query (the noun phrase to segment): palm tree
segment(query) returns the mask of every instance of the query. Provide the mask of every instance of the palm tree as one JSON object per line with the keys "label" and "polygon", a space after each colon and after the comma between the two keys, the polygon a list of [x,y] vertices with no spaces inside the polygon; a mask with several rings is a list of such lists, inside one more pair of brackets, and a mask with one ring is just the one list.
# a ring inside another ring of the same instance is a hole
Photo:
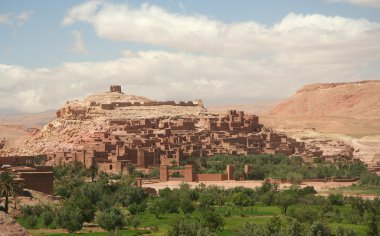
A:
{"label": "palm tree", "polygon": [[8,171],[5,171],[0,174],[0,196],[5,197],[5,201],[4,208],[5,212],[8,213],[9,205],[9,197],[11,196],[15,198],[16,198],[16,193],[21,190],[21,185],[14,180],[14,175]]}

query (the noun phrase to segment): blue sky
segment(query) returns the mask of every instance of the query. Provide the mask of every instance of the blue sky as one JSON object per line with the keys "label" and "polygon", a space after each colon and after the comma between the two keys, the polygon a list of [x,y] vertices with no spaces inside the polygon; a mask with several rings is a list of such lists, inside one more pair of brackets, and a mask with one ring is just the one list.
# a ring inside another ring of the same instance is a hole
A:
{"label": "blue sky", "polygon": [[[67,99],[74,99],[103,89],[108,84],[119,83],[128,87],[131,92],[159,99],[185,99],[202,98],[211,104],[243,103],[282,98],[290,95],[305,84],[320,82],[337,82],[379,78],[379,64],[380,0],[268,0],[264,1],[252,0],[231,1],[203,0],[181,1],[170,0],[156,1],[106,1],[95,3],[91,1],[39,1],[10,1],[0,1],[0,79],[3,83],[0,87],[0,110],[17,105],[20,110],[31,112],[57,108]],[[52,93],[52,86],[58,85],[62,88]],[[248,90],[249,86],[256,87],[260,92]],[[77,91],[70,92],[76,87],[83,93],[79,96]],[[203,88],[212,86],[211,91]],[[10,95],[6,92],[10,90],[14,92]]]}
{"label": "blue sky", "polygon": [[[117,58],[123,50],[135,50],[157,48],[149,45],[127,42],[118,42],[106,40],[97,37],[92,28],[87,24],[80,23],[66,27],[61,24],[64,16],[68,9],[84,1],[67,0],[63,1],[33,1],[27,0],[17,1],[0,1],[0,14],[11,13],[15,14],[25,11],[30,11],[32,15],[29,21],[21,26],[5,25],[0,26],[0,40],[1,50],[0,59],[1,63],[22,65],[31,68],[57,66],[66,61],[72,61],[93,60],[97,61]],[[313,0],[264,0],[224,1],[212,0],[208,1],[200,0],[183,1],[167,0],[165,1],[143,1],[147,3],[163,7],[171,12],[176,12],[189,15],[198,14],[227,23],[253,20],[269,26],[274,24],[282,19],[290,12],[305,14],[312,14],[317,13],[329,16],[340,16],[359,19],[363,18],[380,23],[380,8],[376,8],[342,3],[335,3]],[[71,31],[75,29],[80,30],[92,54],[82,55],[71,53],[67,50],[71,46],[73,39]],[[137,7],[141,5],[141,1],[112,1],[116,3],[126,3],[131,6]]]}

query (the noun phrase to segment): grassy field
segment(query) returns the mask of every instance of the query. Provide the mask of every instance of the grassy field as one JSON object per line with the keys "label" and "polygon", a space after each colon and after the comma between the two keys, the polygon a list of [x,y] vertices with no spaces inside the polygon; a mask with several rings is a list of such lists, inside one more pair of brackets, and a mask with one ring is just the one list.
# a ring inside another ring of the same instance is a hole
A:
{"label": "grassy field", "polygon": [[[242,228],[246,222],[258,224],[265,224],[273,215],[281,215],[280,208],[273,206],[266,206],[260,203],[250,207],[245,207],[241,209],[234,207],[227,206],[221,207],[217,207],[215,210],[225,216],[225,225],[222,231],[216,232],[216,234],[222,236],[229,235],[233,235],[236,230]],[[132,229],[128,230],[126,229],[118,231],[116,235],[120,236],[144,235],[161,236],[166,235],[169,225],[177,216],[176,214],[163,214],[158,219],[154,216],[148,213],[145,213],[138,216],[141,223],[137,229]],[[359,235],[366,235],[366,225],[359,225],[339,223],[330,223],[329,225],[333,233],[335,233],[338,226],[342,227],[352,229]],[[66,235],[75,235],[73,234],[69,234],[62,230],[59,232],[52,232],[48,230],[40,229],[33,229],[29,231],[34,235],[48,235],[53,236]],[[96,236],[109,235],[105,232],[89,232],[89,230],[94,231],[101,231],[98,227],[86,227],[78,234],[81,235]],[[346,212],[349,210],[349,206],[338,207],[340,212]],[[188,217],[194,220],[200,213],[196,211]],[[22,224],[26,223],[21,220],[18,221]],[[37,227],[43,224],[39,222]]]}
{"label": "grassy field", "polygon": [[345,195],[375,195],[380,197],[380,188],[376,186],[366,186],[355,185],[351,186],[345,187],[334,188],[329,191],[331,193],[341,193]]}

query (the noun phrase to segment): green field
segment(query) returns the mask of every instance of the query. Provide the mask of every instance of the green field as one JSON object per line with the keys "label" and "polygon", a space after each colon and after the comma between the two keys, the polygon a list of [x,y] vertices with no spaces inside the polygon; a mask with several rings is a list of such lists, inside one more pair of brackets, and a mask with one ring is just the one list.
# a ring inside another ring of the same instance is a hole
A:
{"label": "green field", "polygon": [[[225,223],[223,230],[216,232],[216,235],[224,236],[225,235],[234,235],[237,229],[242,228],[246,222],[258,224],[259,225],[267,223],[271,218],[273,216],[277,215],[281,217],[284,224],[287,218],[281,215],[280,207],[275,206],[267,206],[259,203],[254,206],[248,207],[244,207],[241,209],[231,206],[216,207],[216,211],[224,215]],[[116,235],[120,236],[145,235],[160,236],[166,235],[169,225],[178,215],[176,214],[163,214],[158,219],[150,213],[144,213],[138,216],[142,224],[136,229],[128,229],[118,230]],[[87,232],[90,230],[94,231],[100,228],[86,227],[83,230],[76,234],[63,233],[44,233],[44,228],[37,229],[30,229],[30,232],[34,235],[48,235],[52,236],[69,235],[84,235],[93,236],[110,235],[106,232]],[[366,225],[341,223],[328,223],[332,233],[335,234],[336,230],[339,226],[348,229],[352,229],[359,235],[366,235]],[[340,206],[336,208],[342,213],[346,213],[349,212],[350,206]],[[194,219],[200,214],[197,210],[190,215],[187,218]],[[22,225],[26,225],[21,218],[19,221]],[[40,223],[36,226],[39,228]],[[302,206],[298,205],[297,208]]]}

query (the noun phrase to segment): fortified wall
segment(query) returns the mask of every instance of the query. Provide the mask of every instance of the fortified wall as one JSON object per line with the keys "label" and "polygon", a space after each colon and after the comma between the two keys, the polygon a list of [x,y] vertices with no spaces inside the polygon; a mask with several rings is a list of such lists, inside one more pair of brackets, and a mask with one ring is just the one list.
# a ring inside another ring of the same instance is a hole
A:
{"label": "fortified wall", "polygon": [[204,108],[203,100],[186,101],[188,102],[182,101],[177,102],[173,101],[155,101],[147,99],[143,99],[131,100],[132,95],[127,95],[123,93],[120,85],[111,85],[108,93],[103,94],[100,98],[105,98],[100,101],[96,100],[88,102],[82,102],[82,103],[78,101],[68,102],[63,108],[59,109],[56,113],[57,118],[62,118],[74,120],[79,120],[90,119],[94,114],[103,113],[106,111],[119,110],[126,108],[130,109],[134,107],[154,107],[163,106],[186,107],[199,107]]}

